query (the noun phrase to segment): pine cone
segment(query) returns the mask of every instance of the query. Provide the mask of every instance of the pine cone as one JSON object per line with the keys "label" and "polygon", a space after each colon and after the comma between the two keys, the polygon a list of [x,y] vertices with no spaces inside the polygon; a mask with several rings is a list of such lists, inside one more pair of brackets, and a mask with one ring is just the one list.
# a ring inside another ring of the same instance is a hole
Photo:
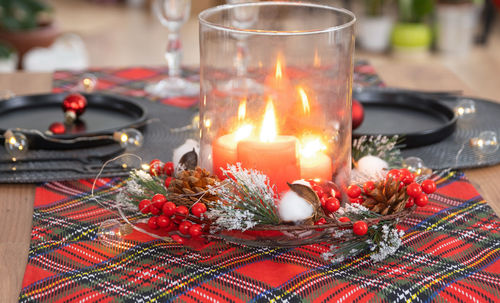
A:
{"label": "pine cone", "polygon": [[217,196],[211,194],[206,192],[209,186],[214,185],[216,181],[220,181],[217,177],[212,175],[206,170],[199,167],[193,170],[186,170],[179,172],[177,176],[171,182],[168,188],[169,194],[169,199],[180,204],[188,206],[198,201],[204,202],[208,206],[213,202],[217,200]]}
{"label": "pine cone", "polygon": [[403,210],[408,200],[408,196],[406,193],[406,187],[400,185],[400,181],[389,179],[385,181],[379,181],[375,183],[375,189],[368,193],[364,192],[365,200],[362,205],[373,211],[383,215],[387,215],[399,212]]}

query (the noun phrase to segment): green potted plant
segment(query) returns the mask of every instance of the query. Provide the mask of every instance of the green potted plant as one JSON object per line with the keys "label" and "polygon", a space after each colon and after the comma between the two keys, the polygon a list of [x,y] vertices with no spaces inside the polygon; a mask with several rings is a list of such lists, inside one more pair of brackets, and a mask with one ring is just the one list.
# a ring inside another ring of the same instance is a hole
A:
{"label": "green potted plant", "polygon": [[456,54],[463,55],[467,54],[473,42],[475,30],[478,18],[480,4],[484,1],[464,0],[438,0],[436,14],[436,19],[437,23],[436,30],[436,46],[438,50],[446,54]]}
{"label": "green potted plant", "polygon": [[391,40],[393,49],[397,55],[411,55],[411,56],[427,54],[432,41],[432,30],[427,21],[434,9],[434,0],[398,0],[398,21],[394,27]]}
{"label": "green potted plant", "polygon": [[364,0],[364,14],[361,16],[358,27],[358,39],[362,47],[368,51],[379,52],[385,51],[389,44],[390,36],[394,22],[393,18],[386,11],[392,1],[388,0]]}
{"label": "green potted plant", "polygon": [[0,72],[14,72],[17,66],[17,55],[14,49],[8,45],[8,44],[1,41],[0,42]]}
{"label": "green potted plant", "polygon": [[52,15],[52,7],[43,1],[37,0],[0,0],[0,40],[6,41],[16,49],[20,57],[28,50],[36,46],[46,47],[52,44],[59,32],[53,22]]}

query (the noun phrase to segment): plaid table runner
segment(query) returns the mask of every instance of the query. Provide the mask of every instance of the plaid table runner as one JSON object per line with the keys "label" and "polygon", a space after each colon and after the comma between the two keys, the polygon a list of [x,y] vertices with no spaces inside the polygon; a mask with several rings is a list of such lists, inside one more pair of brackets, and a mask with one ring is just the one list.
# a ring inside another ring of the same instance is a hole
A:
{"label": "plaid table runner", "polygon": [[[103,221],[119,217],[111,209],[95,202],[90,195],[92,180],[47,183],[38,187],[36,191],[29,258],[19,299],[23,302],[53,301],[60,302],[89,301],[107,302],[112,301],[143,302],[158,301],[195,302],[336,302],[368,301],[409,302],[449,301],[478,302],[500,302],[500,220],[468,181],[461,172],[453,172],[443,177],[436,177],[438,191],[430,196],[430,202],[400,224],[400,228],[406,231],[402,246],[395,255],[374,265],[367,256],[361,256],[335,265],[323,260],[320,255],[329,249],[323,245],[313,245],[290,249],[242,247],[213,242],[198,250],[157,240],[134,231],[119,245],[108,247],[97,240],[98,228]],[[108,82],[106,89],[127,94],[143,94],[138,87],[166,71],[159,69],[141,69],[93,71]],[[124,184],[121,178],[97,180],[97,195],[110,198]],[[357,64],[355,81],[373,85],[381,83],[369,65]],[[56,89],[68,89],[79,76],[74,73],[60,72],[55,74]],[[191,106],[190,100],[161,100],[166,104],[180,103],[184,106]],[[143,77],[139,75],[156,75]]]}

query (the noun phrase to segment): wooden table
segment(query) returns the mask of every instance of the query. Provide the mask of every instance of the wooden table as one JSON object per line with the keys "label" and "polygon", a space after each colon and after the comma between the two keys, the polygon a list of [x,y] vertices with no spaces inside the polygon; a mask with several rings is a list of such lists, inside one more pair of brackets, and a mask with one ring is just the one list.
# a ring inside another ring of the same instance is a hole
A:
{"label": "wooden table", "polygon": [[[0,292],[0,301],[13,302],[17,300],[27,260],[32,218],[35,185],[15,185],[5,184],[0,186]],[[433,90],[452,90],[461,89],[467,94],[493,98],[493,94],[500,97],[500,85],[488,87],[488,94],[481,94],[464,84],[443,61],[438,58],[430,58],[425,64],[405,61],[397,63],[382,56],[369,56],[370,61],[388,85],[393,86]],[[0,75],[0,89],[9,89],[18,94],[44,93],[51,91],[51,73],[17,73],[16,74]],[[476,187],[498,214],[500,213],[500,181],[500,166],[466,171],[467,175]]]}

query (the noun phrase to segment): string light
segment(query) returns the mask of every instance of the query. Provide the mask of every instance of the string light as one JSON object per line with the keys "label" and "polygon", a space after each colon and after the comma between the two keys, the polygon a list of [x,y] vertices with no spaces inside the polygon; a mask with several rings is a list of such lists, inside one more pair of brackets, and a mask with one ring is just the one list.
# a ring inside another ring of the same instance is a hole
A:
{"label": "string light", "polygon": [[136,129],[131,128],[127,128],[119,132],[115,132],[113,135],[113,139],[117,142],[119,142],[120,146],[128,150],[135,150],[139,148],[143,145],[143,136],[141,132]]}
{"label": "string light", "polygon": [[28,142],[27,138],[24,134],[20,132],[16,132],[8,130],[3,134],[4,140],[4,146],[7,151],[12,157],[13,161],[24,156],[28,151]]}
{"label": "string light", "polygon": [[97,86],[98,82],[98,81],[97,77],[92,74],[88,73],[82,75],[78,82],[77,89],[84,92],[89,93],[93,92]]}
{"label": "string light", "polygon": [[471,138],[469,142],[472,147],[477,151],[483,154],[492,154],[496,152],[499,148],[497,133],[493,131],[484,131],[480,133],[478,137]]}
{"label": "string light", "polygon": [[123,242],[125,236],[131,233],[133,229],[130,224],[122,224],[116,219],[109,219],[100,224],[99,229],[98,227],[97,237],[100,243],[105,246],[111,247],[115,247]]}
{"label": "string light", "polygon": [[455,107],[454,110],[456,116],[461,120],[469,120],[473,118],[476,112],[476,108],[475,103],[473,100],[469,99],[461,99]]}
{"label": "string light", "polygon": [[424,176],[432,174],[432,170],[431,169],[426,167],[423,160],[417,157],[408,157],[404,159],[402,163],[402,167],[407,169],[414,174],[418,176]]}

